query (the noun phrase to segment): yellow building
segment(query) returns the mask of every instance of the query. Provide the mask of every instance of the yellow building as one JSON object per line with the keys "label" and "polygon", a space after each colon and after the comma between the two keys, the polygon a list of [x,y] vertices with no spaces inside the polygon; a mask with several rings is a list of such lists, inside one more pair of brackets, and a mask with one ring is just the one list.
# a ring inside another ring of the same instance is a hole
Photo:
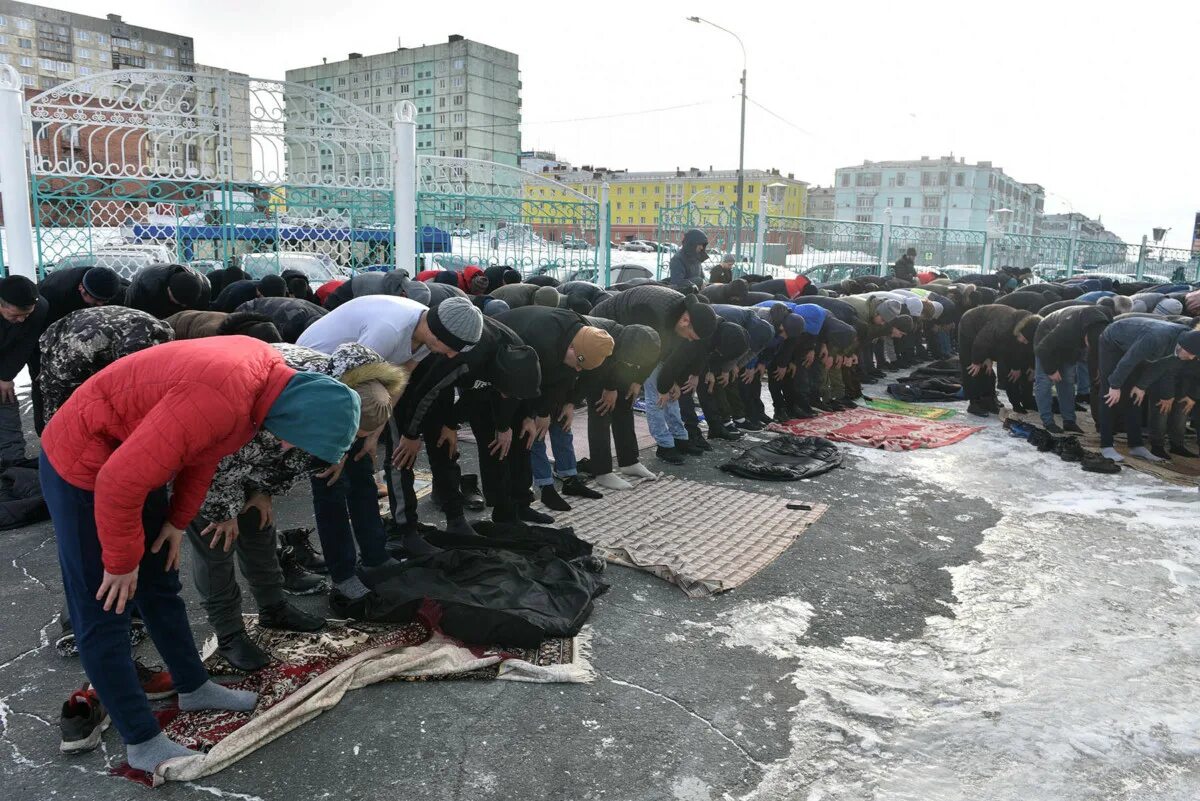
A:
{"label": "yellow building", "polygon": [[[701,209],[735,208],[737,193],[737,170],[714,171],[632,172],[569,168],[564,165],[548,167],[541,175],[562,184],[563,190],[544,182],[531,183],[525,186],[525,209],[531,223],[544,228],[558,227],[563,216],[569,214],[569,202],[579,200],[575,192],[599,201],[603,183],[608,183],[613,240],[646,238],[653,239],[658,228],[660,212],[664,209],[679,207],[689,202]],[[775,216],[804,217],[807,206],[807,183],[775,170],[746,170],[744,179],[743,208],[747,214],[756,215],[759,209],[760,197],[769,184],[785,185],[782,201],[768,205],[768,213]]]}

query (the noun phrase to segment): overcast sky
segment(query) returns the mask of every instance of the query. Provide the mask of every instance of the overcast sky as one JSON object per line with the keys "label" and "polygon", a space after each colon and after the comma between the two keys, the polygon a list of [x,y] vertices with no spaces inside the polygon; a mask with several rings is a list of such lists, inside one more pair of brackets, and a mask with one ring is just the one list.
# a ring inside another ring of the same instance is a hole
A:
{"label": "overcast sky", "polygon": [[523,84],[523,147],[553,150],[570,162],[640,170],[696,167],[736,168],[740,50],[731,36],[684,20],[699,14],[739,33],[749,53],[746,167],[776,167],[814,184],[829,185],[835,167],[877,160],[946,155],[991,161],[1017,180],[1040,183],[1047,188],[1047,212],[1076,210],[1097,217],[1131,243],[1156,226],[1170,227],[1167,245],[1190,248],[1193,215],[1200,210],[1200,113],[1197,109],[1196,37],[1200,30],[1200,4],[1192,0],[1143,0],[1137,3],[1009,0],[1005,2],[785,2],[691,0],[660,2],[429,2],[406,0],[47,0],[47,4],[93,15],[120,13],[131,23],[194,36],[198,62],[281,79],[286,69],[345,58],[350,50],[369,54],[441,41],[453,33],[519,53]]}

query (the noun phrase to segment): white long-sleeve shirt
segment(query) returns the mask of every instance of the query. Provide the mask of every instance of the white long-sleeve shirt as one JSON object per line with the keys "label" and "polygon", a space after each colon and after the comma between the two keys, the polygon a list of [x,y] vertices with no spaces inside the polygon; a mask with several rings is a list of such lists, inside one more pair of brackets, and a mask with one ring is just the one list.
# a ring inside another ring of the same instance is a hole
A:
{"label": "white long-sleeve shirt", "polygon": [[412,351],[412,339],[423,313],[429,311],[427,307],[411,299],[388,295],[367,295],[350,300],[314,322],[300,337],[297,344],[328,354],[342,344],[356,343],[369,347],[390,363],[401,366],[411,361],[419,361],[431,352],[424,346]]}

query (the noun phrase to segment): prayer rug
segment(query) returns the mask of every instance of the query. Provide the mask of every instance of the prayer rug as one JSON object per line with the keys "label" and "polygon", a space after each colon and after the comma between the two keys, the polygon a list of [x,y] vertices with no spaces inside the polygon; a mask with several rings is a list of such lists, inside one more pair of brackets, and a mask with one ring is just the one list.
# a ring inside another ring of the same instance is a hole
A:
{"label": "prayer rug", "polygon": [[644,570],[680,586],[690,598],[705,597],[740,586],[778,557],[828,509],[825,504],[799,502],[784,496],[763,494],[668,477],[637,484],[633,490],[607,493],[599,500],[572,498],[572,511],[555,514],[557,525],[568,525],[592,543],[594,552],[612,563]]}
{"label": "prayer rug", "polygon": [[841,412],[823,414],[811,419],[800,419],[770,425],[767,430],[804,436],[817,436],[840,442],[892,451],[903,451],[947,446],[958,442],[980,430],[982,426],[966,426],[919,419],[867,409],[861,407]]}
{"label": "prayer rug", "polygon": [[[1115,443],[1115,449],[1126,458],[1119,464],[1130,469],[1153,476],[1169,483],[1185,487],[1195,487],[1200,485],[1200,459],[1195,459],[1173,455],[1168,463],[1154,463],[1129,455],[1129,450],[1123,435],[1118,434]],[[1100,441],[1099,434],[1089,412],[1078,412],[1075,420],[1084,433],[1076,436],[1084,450],[1100,453]],[[1044,427],[1037,412],[1017,414],[1010,409],[1003,408],[1000,415],[1001,420],[1015,420],[1040,429]],[[1049,453],[1050,458],[1057,458],[1054,454]],[[1189,442],[1189,447],[1194,446],[1194,442]],[[1059,437],[1064,435],[1053,435]]]}
{"label": "prayer rug", "polygon": [[470,647],[437,632],[427,621],[437,619],[437,606],[427,603],[416,620],[403,626],[357,621],[331,621],[323,631],[309,634],[260,628],[256,616],[246,615],[247,634],[276,661],[256,674],[240,674],[215,653],[215,640],[205,646],[208,673],[227,686],[259,693],[258,705],[253,712],[180,711],[175,700],[155,712],[162,728],[171,740],[203,753],[164,762],[153,775],[135,770],[126,764],[112,772],[152,786],[169,781],[189,781],[216,773],[335,706],[348,691],[384,681],[425,681],[439,679],[511,680],[535,683],[590,682],[595,676],[589,660],[590,632],[586,630],[574,639],[549,639],[538,648]]}
{"label": "prayer rug", "polygon": [[939,407],[933,407],[917,403],[911,403],[892,398],[875,398],[865,397],[864,401],[866,406],[872,410],[927,420],[940,420],[947,419],[956,415],[956,410]]}

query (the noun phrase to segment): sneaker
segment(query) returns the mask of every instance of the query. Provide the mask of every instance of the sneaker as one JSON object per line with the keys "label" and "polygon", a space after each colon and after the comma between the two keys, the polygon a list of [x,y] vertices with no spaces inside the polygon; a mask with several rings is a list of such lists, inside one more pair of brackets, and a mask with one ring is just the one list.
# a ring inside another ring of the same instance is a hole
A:
{"label": "sneaker", "polygon": [[309,571],[299,562],[294,546],[284,545],[278,553],[279,562],[283,575],[285,592],[294,595],[310,595],[324,592],[328,586],[325,577]]}
{"label": "sneaker", "polygon": [[685,460],[676,448],[666,448],[659,446],[656,451],[656,458],[673,465],[680,465],[684,464]]}
{"label": "sneaker", "polygon": [[1116,474],[1121,472],[1121,467],[1114,461],[1098,454],[1090,452],[1087,452],[1082,460],[1081,466],[1084,471],[1106,474]]}
{"label": "sneaker", "polygon": [[326,622],[324,618],[310,614],[301,610],[285,601],[260,609],[259,618],[259,623],[263,628],[300,632],[315,632],[324,628]]}
{"label": "sneaker", "polygon": [[562,494],[574,497],[580,497],[590,499],[602,499],[603,495],[587,486],[583,480],[577,475],[563,479],[562,486]]}
{"label": "sneaker", "polygon": [[1060,427],[1054,422],[1044,424],[1044,430],[1049,433],[1052,434],[1060,435],[1064,433],[1064,429]]}
{"label": "sneaker", "polygon": [[466,509],[472,511],[483,511],[486,507],[486,503],[481,493],[479,486],[479,476],[472,474],[463,474],[460,479],[460,490],[463,496],[463,504]]}
{"label": "sneaker", "polygon": [[726,425],[713,425],[709,427],[709,431],[707,437],[710,441],[714,440],[736,441],[741,439],[743,435],[735,426],[729,424],[727,428]]}
{"label": "sneaker", "polygon": [[314,573],[327,574],[328,568],[323,558],[309,540],[314,531],[312,527],[287,529],[280,532],[282,542],[293,547],[298,561],[306,570]]}
{"label": "sneaker", "polygon": [[1080,444],[1078,439],[1074,437],[1063,437],[1058,444],[1058,454],[1063,461],[1068,462],[1082,462],[1086,453]]}
{"label": "sneaker", "polygon": [[[55,650],[62,658],[68,658],[78,656],[78,651],[74,631],[65,609],[60,614],[61,635],[55,640]],[[130,628],[129,633],[131,649],[135,648],[147,638],[148,634],[144,622],[135,611],[130,620]]]}
{"label": "sneaker", "polygon": [[61,742],[60,751],[65,754],[78,754],[92,751],[100,745],[103,733],[111,724],[111,719],[93,691],[86,685],[73,693],[67,702],[63,703],[60,719]]}
{"label": "sneaker", "polygon": [[1062,428],[1064,432],[1081,434],[1084,433],[1075,421],[1064,421]]}
{"label": "sneaker", "polygon": [[135,659],[134,664],[141,687],[149,700],[160,700],[174,696],[177,692],[170,673],[160,667],[151,668],[145,665],[139,660]]}

